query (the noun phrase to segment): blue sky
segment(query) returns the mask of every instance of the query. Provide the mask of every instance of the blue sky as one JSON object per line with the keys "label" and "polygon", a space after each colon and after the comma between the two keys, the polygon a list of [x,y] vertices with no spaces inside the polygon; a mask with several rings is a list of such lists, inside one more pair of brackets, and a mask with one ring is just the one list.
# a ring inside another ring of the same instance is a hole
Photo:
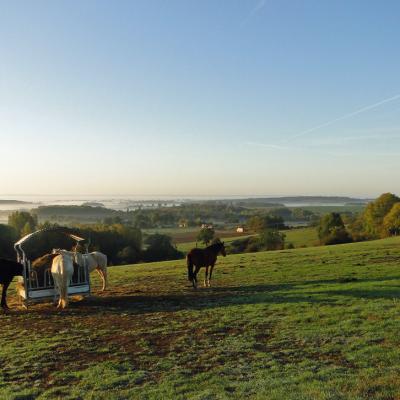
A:
{"label": "blue sky", "polygon": [[0,163],[1,173],[0,194],[206,195],[266,195],[311,194],[372,196],[388,190],[400,194],[400,54],[398,50],[400,35],[400,1],[274,1],[270,0],[226,1],[145,1],[0,1]]}

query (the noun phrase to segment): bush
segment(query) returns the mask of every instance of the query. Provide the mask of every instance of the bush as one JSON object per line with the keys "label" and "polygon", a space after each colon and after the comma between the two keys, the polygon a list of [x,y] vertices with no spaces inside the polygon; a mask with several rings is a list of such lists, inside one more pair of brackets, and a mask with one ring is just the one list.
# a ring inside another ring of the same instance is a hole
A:
{"label": "bush", "polygon": [[260,249],[267,250],[282,250],[284,247],[285,239],[286,235],[276,230],[267,230],[263,232],[262,232],[259,238],[260,248]]}
{"label": "bush", "polygon": [[214,238],[215,232],[213,228],[202,228],[198,234],[197,237],[197,241],[204,243],[207,246],[211,241]]}
{"label": "bush", "polygon": [[257,215],[250,218],[247,222],[247,224],[250,230],[260,233],[266,230],[273,229],[273,230],[284,229],[285,227],[284,222],[282,217],[268,214],[261,216]]}
{"label": "bush", "polygon": [[348,232],[347,232],[345,228],[338,227],[334,227],[328,236],[327,236],[323,239],[325,245],[332,245],[337,244],[348,243],[352,242],[352,239]]}
{"label": "bush", "polygon": [[166,235],[158,234],[153,234],[146,237],[145,243],[148,247],[143,253],[143,260],[149,262],[158,261],[179,259],[184,258],[184,254],[176,249],[171,242],[171,237]]}
{"label": "bush", "polygon": [[136,248],[132,246],[127,246],[117,253],[118,264],[128,264],[137,262],[140,258],[141,257],[141,253]]}
{"label": "bush", "polygon": [[338,213],[333,212],[328,214],[321,218],[318,228],[318,234],[321,244],[328,245],[352,242],[352,237],[348,234],[341,217]]}
{"label": "bush", "polygon": [[15,211],[8,216],[8,225],[12,226],[16,231],[19,236],[24,236],[30,233],[34,232],[37,226],[37,216],[25,211]]}
{"label": "bush", "polygon": [[254,236],[236,240],[231,243],[227,253],[235,254],[254,252],[269,250],[280,250],[284,248],[285,238],[285,234],[279,232],[275,230],[267,230],[262,232],[259,236]]}

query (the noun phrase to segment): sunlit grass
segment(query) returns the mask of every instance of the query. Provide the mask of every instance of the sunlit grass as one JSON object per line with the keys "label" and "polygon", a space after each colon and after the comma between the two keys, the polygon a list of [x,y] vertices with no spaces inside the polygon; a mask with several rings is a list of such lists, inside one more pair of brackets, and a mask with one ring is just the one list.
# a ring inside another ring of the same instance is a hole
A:
{"label": "sunlit grass", "polygon": [[[212,288],[191,289],[187,280],[184,260],[110,268],[110,289],[104,293],[96,291],[91,299],[72,302],[71,308],[63,312],[55,311],[50,304],[34,305],[27,311],[17,310],[1,316],[0,355],[2,370],[0,377],[0,398],[85,399],[244,399],[395,399],[400,397],[400,299],[399,239],[394,238],[375,242],[230,256],[218,259]],[[95,288],[100,285],[94,276]]]}

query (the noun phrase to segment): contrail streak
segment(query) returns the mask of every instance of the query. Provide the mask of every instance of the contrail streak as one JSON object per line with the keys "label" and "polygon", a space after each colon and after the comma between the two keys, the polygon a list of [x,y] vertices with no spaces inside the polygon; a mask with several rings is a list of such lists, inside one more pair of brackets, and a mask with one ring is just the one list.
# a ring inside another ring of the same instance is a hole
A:
{"label": "contrail streak", "polygon": [[242,22],[241,24],[242,26],[246,24],[248,21],[249,20],[265,7],[266,3],[266,0],[259,0],[258,2],[253,8],[247,16]]}
{"label": "contrail streak", "polygon": [[303,136],[322,128],[333,124],[339,121],[344,120],[365,112],[378,107],[384,104],[400,99],[400,93],[394,96],[383,100],[378,102],[371,105],[366,106],[362,108],[329,121],[311,128],[303,131],[297,134],[290,137],[287,141]]}

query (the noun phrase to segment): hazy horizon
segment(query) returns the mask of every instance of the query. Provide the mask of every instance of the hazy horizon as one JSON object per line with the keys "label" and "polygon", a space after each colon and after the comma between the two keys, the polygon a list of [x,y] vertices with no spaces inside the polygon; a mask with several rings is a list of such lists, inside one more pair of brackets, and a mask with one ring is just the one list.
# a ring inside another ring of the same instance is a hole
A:
{"label": "hazy horizon", "polygon": [[353,1],[322,2],[307,0],[298,3],[260,0],[222,2],[206,1],[122,1],[115,3],[100,0],[80,2],[43,1],[2,2],[0,17],[0,139],[1,197],[18,194],[89,196],[158,196],[191,197],[319,195],[345,195],[353,197],[375,197],[384,192],[400,193],[398,178],[400,149],[400,56],[398,50],[400,3],[393,0],[384,3]]}
{"label": "hazy horizon", "polygon": [[40,201],[41,198],[46,199],[52,198],[57,200],[68,199],[78,200],[97,199],[115,199],[138,200],[156,200],[189,199],[213,199],[246,198],[268,198],[291,197],[344,197],[360,199],[369,199],[377,197],[378,195],[367,196],[363,195],[361,196],[342,194],[334,194],[330,195],[322,194],[312,194],[308,195],[300,194],[279,194],[275,195],[267,194],[250,194],[204,195],[191,195],[179,194],[175,195],[157,194],[152,194],[144,195],[138,194],[134,195],[111,194],[86,194],[83,193],[79,194],[0,194],[0,200],[7,200],[38,199],[34,201]]}

